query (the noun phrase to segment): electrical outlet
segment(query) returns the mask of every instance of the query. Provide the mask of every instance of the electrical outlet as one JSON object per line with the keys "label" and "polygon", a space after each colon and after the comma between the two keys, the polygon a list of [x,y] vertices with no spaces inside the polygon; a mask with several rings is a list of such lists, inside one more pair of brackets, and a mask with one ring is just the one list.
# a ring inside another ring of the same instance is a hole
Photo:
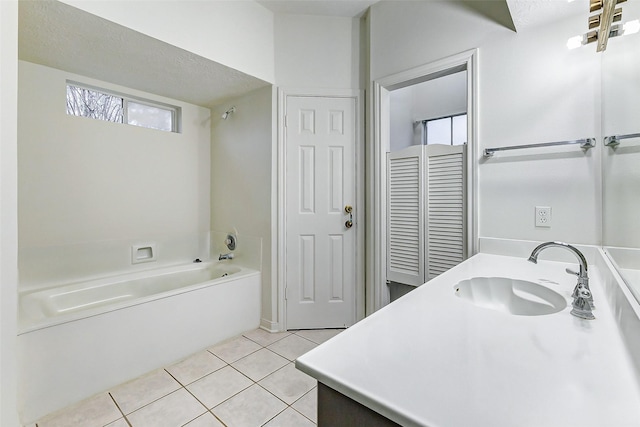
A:
{"label": "electrical outlet", "polygon": [[551,227],[551,207],[535,206],[535,227]]}

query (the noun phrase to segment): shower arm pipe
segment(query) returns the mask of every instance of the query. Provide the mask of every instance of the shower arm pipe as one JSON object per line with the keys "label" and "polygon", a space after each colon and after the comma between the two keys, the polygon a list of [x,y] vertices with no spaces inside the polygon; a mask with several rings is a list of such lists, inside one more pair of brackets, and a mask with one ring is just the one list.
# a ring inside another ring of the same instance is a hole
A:
{"label": "shower arm pipe", "polygon": [[551,142],[546,143],[530,144],[514,146],[509,146],[493,148],[486,148],[483,153],[484,157],[492,157],[496,151],[503,151],[519,149],[534,148],[543,147],[564,145],[579,144],[581,148],[586,149],[591,148],[595,146],[595,138],[585,138],[585,139]]}
{"label": "shower arm pipe", "polygon": [[604,145],[606,146],[615,147],[619,145],[620,144],[620,140],[627,139],[636,138],[640,138],[640,133],[633,133],[635,134],[618,135],[614,135],[605,137],[604,140]]}
{"label": "shower arm pipe", "polygon": [[236,112],[236,106],[233,106],[227,110],[222,114],[221,118],[224,120],[225,120],[230,116],[228,115],[232,114]]}

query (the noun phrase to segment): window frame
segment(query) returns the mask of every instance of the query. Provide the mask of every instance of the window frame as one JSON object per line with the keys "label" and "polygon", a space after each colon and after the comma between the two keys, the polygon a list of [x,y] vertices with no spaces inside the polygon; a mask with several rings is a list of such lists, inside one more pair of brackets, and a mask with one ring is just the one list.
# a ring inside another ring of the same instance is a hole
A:
{"label": "window frame", "polygon": [[[444,116],[421,120],[423,128],[422,145],[449,145],[453,146],[454,125],[453,124],[454,120],[452,119],[455,117],[465,116],[469,113],[464,112],[462,113],[447,115]],[[427,123],[430,122],[450,118],[450,144],[428,144],[428,136]],[[467,140],[464,144],[467,144]]]}
{"label": "window frame", "polygon": [[[66,80],[65,93],[66,94],[69,86],[79,87],[78,88],[92,91],[115,97],[122,99],[123,116],[121,125],[123,124],[155,130],[174,133],[181,133],[181,107],[140,97],[91,85],[71,80]],[[171,112],[171,130],[161,129],[129,123],[128,118],[128,105],[129,101],[139,104]],[[76,117],[86,117],[69,113],[67,108],[67,114]],[[111,123],[120,123],[111,121]]]}

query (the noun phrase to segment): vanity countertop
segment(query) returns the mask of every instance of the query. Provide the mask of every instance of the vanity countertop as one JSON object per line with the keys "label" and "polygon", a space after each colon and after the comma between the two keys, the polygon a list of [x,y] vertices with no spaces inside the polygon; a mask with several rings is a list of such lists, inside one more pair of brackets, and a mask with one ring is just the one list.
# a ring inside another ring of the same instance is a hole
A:
{"label": "vanity countertop", "polygon": [[[575,263],[540,261],[535,265],[521,258],[484,254],[478,254],[351,327],[298,359],[295,366],[329,387],[404,426],[452,427],[457,426],[552,427],[591,426],[640,427],[640,382],[621,339],[616,322],[606,300],[597,267],[589,266],[590,284],[596,306],[595,320],[581,320],[571,315],[571,294],[577,279],[564,271],[566,267],[577,268]],[[459,281],[474,277],[506,277],[531,281],[553,289],[566,298],[568,307],[558,313],[540,316],[518,316],[480,307],[455,296],[454,287]]]}

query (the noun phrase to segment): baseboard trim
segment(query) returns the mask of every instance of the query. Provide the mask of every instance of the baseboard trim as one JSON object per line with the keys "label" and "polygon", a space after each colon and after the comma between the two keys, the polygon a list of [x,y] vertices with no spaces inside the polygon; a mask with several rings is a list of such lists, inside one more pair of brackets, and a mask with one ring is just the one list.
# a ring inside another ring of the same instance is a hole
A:
{"label": "baseboard trim", "polygon": [[260,329],[262,329],[270,333],[281,332],[280,326],[278,322],[273,322],[267,319],[262,318],[260,322]]}

